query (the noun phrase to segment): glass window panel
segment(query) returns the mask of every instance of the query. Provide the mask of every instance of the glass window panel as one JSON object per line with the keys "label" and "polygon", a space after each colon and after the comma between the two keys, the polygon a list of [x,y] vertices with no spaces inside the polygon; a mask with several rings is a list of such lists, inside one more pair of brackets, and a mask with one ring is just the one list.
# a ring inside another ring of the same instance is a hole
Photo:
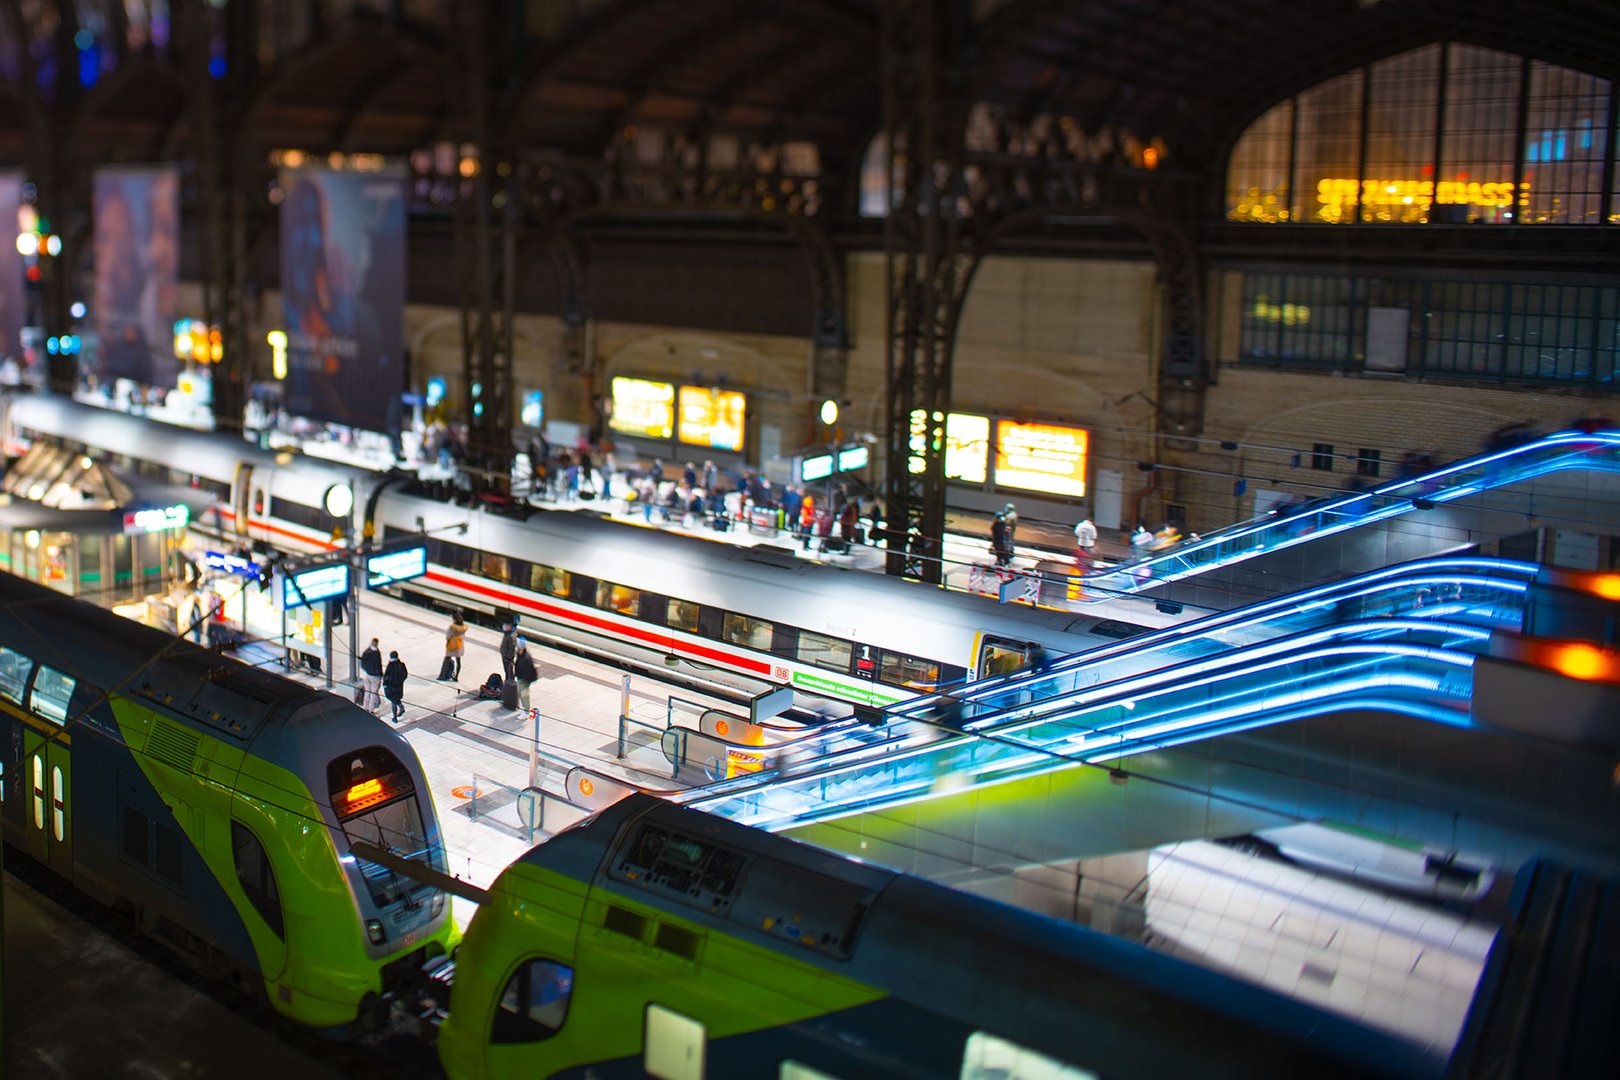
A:
{"label": "glass window panel", "polygon": [[23,703],[23,692],[34,663],[30,657],[9,648],[0,647],[0,696],[20,705]]}
{"label": "glass window panel", "polygon": [[637,617],[639,613],[640,590],[604,581],[598,581],[595,607],[630,617]]}
{"label": "glass window panel", "polygon": [[769,651],[774,630],[772,622],[744,615],[729,612],[724,615],[723,630],[723,639],[733,644],[763,651]]}
{"label": "glass window panel", "polygon": [[1393,57],[1372,65],[1369,72],[1366,153],[1361,189],[1360,220],[1371,222],[1417,222],[1427,220],[1428,193],[1432,193],[1434,140],[1439,91],[1440,46],[1434,45]]}
{"label": "glass window panel", "polygon": [[694,633],[698,631],[699,605],[691,601],[669,598],[666,624],[672,629]]}
{"label": "glass window panel", "polygon": [[569,591],[571,576],[569,571],[547,566],[531,565],[531,588],[536,591],[550,595],[567,597]]}
{"label": "glass window panel", "polygon": [[31,710],[59,725],[66,724],[69,704],[76,682],[74,678],[50,668],[42,666],[35,678],[31,694]]}
{"label": "glass window panel", "polygon": [[643,1067],[648,1074],[661,1080],[703,1080],[705,1073],[706,1028],[701,1022],[651,1002],[646,1009],[645,1019]]}
{"label": "glass window panel", "polygon": [[1227,186],[1227,215],[1229,220],[1247,222],[1276,222],[1288,220],[1291,195],[1288,173],[1290,141],[1292,136],[1294,103],[1290,100],[1273,107],[1246,130],[1235,147],[1229,163]]}
{"label": "glass window panel", "polygon": [[838,671],[849,671],[853,647],[849,641],[801,630],[798,639],[796,659]]}
{"label": "glass window panel", "polygon": [[1534,60],[1530,74],[1530,96],[1524,144],[1523,183],[1521,197],[1523,220],[1528,223],[1598,224],[1603,161],[1607,144],[1609,83],[1605,80]]}
{"label": "glass window panel", "polygon": [[1363,73],[1356,70],[1299,94],[1296,169],[1291,220],[1331,223],[1354,221],[1359,189],[1358,177]]}
{"label": "glass window panel", "polygon": [[880,668],[880,680],[888,684],[920,689],[930,689],[939,684],[940,670],[937,662],[890,652],[886,650],[882,654]]}

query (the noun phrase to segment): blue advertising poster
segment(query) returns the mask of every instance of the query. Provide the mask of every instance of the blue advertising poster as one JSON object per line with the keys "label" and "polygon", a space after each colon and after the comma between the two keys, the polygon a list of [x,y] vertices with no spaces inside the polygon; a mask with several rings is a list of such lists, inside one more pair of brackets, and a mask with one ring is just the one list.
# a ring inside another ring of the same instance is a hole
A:
{"label": "blue advertising poster", "polygon": [[148,168],[109,168],[95,170],[93,191],[95,288],[92,314],[98,341],[93,358],[85,356],[85,373],[106,382],[123,377],[145,386],[174,387],[180,372],[173,345],[178,269],[179,221],[178,170],[172,166]]}
{"label": "blue advertising poster", "polygon": [[22,178],[19,173],[0,174],[0,357],[22,358],[21,330],[25,320],[22,255],[13,241],[16,237],[21,199]]}
{"label": "blue advertising poster", "polygon": [[405,297],[405,179],[402,171],[346,172],[318,169],[286,170],[281,175],[281,287],[288,345],[284,405],[291,414],[367,430],[398,433],[401,422],[401,395],[404,390],[403,323]]}

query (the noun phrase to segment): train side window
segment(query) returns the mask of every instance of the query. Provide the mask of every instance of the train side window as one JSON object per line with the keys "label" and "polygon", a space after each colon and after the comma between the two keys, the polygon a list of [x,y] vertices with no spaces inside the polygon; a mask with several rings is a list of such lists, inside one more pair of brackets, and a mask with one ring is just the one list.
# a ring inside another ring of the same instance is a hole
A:
{"label": "train side window", "polygon": [[634,618],[639,616],[640,604],[640,590],[604,581],[599,581],[597,587],[595,605],[599,609]]}
{"label": "train side window", "polygon": [[1029,1080],[1095,1080],[1096,1073],[1071,1065],[987,1032],[975,1031],[966,1040],[960,1076],[962,1080],[1004,1080],[1008,1078],[1025,1078]]}
{"label": "train side window", "polygon": [[567,598],[572,602],[588,606],[594,606],[597,583],[596,579],[584,575],[572,574]]}
{"label": "train side window", "polygon": [[0,695],[18,705],[23,704],[23,694],[31,671],[34,665],[32,658],[8,648],[0,647]]}
{"label": "train side window", "polygon": [[939,686],[952,686],[966,681],[968,674],[967,669],[959,665],[949,664],[941,664],[939,668]]}
{"label": "train side window", "polygon": [[705,1073],[706,1029],[702,1022],[655,1003],[646,1006],[644,1038],[644,1069],[648,1074],[661,1080],[703,1080]]}
{"label": "train side window", "polygon": [[721,638],[724,614],[720,609],[703,606],[699,606],[697,631],[700,636],[717,640]]}
{"label": "train side window", "polygon": [[697,633],[699,622],[699,605],[691,601],[670,598],[668,602],[666,624],[669,628],[691,633]]}
{"label": "train side window", "polygon": [[75,678],[41,665],[35,677],[30,696],[30,711],[48,719],[60,726],[66,724],[70,703],[75,685]]}
{"label": "train side window", "polygon": [[916,689],[931,689],[938,685],[940,680],[940,666],[937,662],[884,650],[881,657],[879,679],[886,684]]}
{"label": "train side window", "polygon": [[832,671],[849,672],[853,647],[850,641],[802,630],[798,634],[797,659]]}
{"label": "train side window", "polygon": [[660,625],[665,625],[667,613],[668,598],[662,595],[643,591],[641,594],[639,615],[641,619]]}
{"label": "train side window", "polygon": [[795,627],[789,626],[778,623],[775,627],[770,649],[774,655],[791,658],[796,655],[799,630]]}
{"label": "train side window", "polygon": [[491,1042],[510,1043],[539,1041],[556,1034],[565,1024],[571,997],[574,971],[571,967],[550,960],[532,959],[521,964],[505,986],[492,1025]]}
{"label": "train side window", "polygon": [[1013,673],[1024,668],[1031,647],[1030,643],[987,636],[982,640],[979,652],[975,677],[981,679]]}
{"label": "train side window", "polygon": [[502,583],[509,583],[511,579],[509,562],[506,556],[485,552],[481,555],[480,566],[480,571],[483,576]]}
{"label": "train side window", "polygon": [[244,893],[261,916],[278,937],[284,937],[283,915],[275,878],[266,850],[255,834],[248,827],[237,821],[232,820],[232,840],[236,874]]}
{"label": "train side window", "polygon": [[723,619],[723,640],[733,644],[761,651],[767,651],[772,643],[773,631],[773,624],[768,621],[736,613],[726,612]]}
{"label": "train side window", "polygon": [[476,549],[466,545],[446,542],[443,546],[444,565],[451,569],[470,573],[474,572],[474,563],[478,553]]}
{"label": "train side window", "polygon": [[566,597],[569,593],[571,575],[568,571],[553,567],[535,564],[531,568],[531,589],[551,596]]}

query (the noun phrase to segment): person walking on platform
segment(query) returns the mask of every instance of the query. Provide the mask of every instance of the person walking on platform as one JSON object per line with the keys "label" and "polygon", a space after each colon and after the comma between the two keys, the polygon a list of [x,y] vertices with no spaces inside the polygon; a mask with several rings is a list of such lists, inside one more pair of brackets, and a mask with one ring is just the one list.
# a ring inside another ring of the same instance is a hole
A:
{"label": "person walking on platform", "polygon": [[1007,525],[1007,546],[1010,554],[1016,542],[1016,532],[1019,522],[1018,514],[1013,502],[1009,501],[1005,505],[1002,513]]}
{"label": "person walking on platform", "polygon": [[1090,517],[1086,515],[1074,527],[1077,549],[1076,565],[1083,572],[1090,570],[1093,563],[1093,554],[1098,536],[1098,532]]}
{"label": "person walking on platform", "polygon": [[375,715],[380,715],[381,707],[380,691],[384,670],[378,639],[374,637],[367,648],[361,653],[360,664],[362,674],[361,683],[363,694],[362,706]]}
{"label": "person walking on platform", "polygon": [[992,522],[990,530],[990,545],[997,567],[1006,567],[1010,565],[1013,555],[1012,531],[1004,512],[998,512]]}
{"label": "person walking on platform", "polygon": [[465,647],[464,641],[467,629],[460,610],[456,608],[452,613],[452,620],[446,631],[445,656],[439,677],[440,681],[458,681]]}
{"label": "person walking on platform", "polygon": [[530,694],[533,683],[538,680],[538,672],[533,660],[528,651],[526,641],[519,637],[513,667],[514,676],[518,689],[518,702],[520,710],[526,713],[531,709]]}
{"label": "person walking on platform", "polygon": [[509,683],[514,678],[514,666],[517,649],[518,637],[515,619],[503,624],[503,635],[500,647],[500,651],[503,667],[503,677]]}
{"label": "person walking on platform", "polygon": [[391,722],[398,723],[404,713],[403,694],[408,671],[397,651],[391,651],[389,661],[382,677],[383,692],[391,704]]}

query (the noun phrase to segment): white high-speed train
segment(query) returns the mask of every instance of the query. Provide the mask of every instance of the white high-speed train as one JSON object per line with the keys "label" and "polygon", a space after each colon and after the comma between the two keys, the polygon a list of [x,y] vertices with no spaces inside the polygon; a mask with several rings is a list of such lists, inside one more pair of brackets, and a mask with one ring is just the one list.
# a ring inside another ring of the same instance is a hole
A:
{"label": "white high-speed train", "polygon": [[[411,494],[410,480],[299,455],[272,453],[225,434],[192,431],[81,404],[60,396],[16,395],[3,399],[5,444],[11,448],[40,439],[138,471],[155,479],[207,491],[216,503],[191,526],[233,545],[247,541],[294,555],[334,550],[333,526],[373,525],[376,543],[427,533],[429,566],[426,575],[397,586],[402,593],[492,616],[516,612],[528,632],[643,668],[753,693],[791,685],[807,706],[826,699],[878,707],[965,680],[1024,667],[1036,644],[1058,656],[1143,633],[1151,627],[1115,619],[1032,608],[801,560],[777,549],[738,547],[567,512],[531,511],[525,521]],[[354,492],[354,521],[335,518],[323,508],[333,488]]]}

